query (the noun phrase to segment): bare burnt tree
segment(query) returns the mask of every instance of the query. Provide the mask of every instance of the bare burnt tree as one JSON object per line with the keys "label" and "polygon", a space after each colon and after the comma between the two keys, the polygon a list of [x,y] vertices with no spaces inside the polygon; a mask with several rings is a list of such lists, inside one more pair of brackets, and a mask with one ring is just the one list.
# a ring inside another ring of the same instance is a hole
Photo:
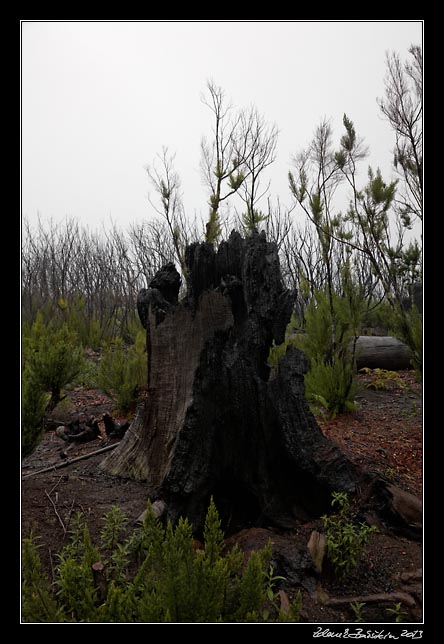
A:
{"label": "bare burnt tree", "polygon": [[203,96],[202,101],[213,113],[213,130],[211,139],[203,138],[201,144],[201,169],[203,180],[210,193],[209,202],[210,211],[206,227],[206,241],[215,242],[221,235],[221,224],[220,211],[222,204],[235,194],[240,194],[252,219],[250,223],[254,226],[253,216],[258,200],[268,191],[260,189],[260,174],[274,161],[278,131],[275,125],[269,125],[253,106],[247,110],[236,110],[226,100],[224,91],[212,81],[207,83],[208,96]]}
{"label": "bare burnt tree", "polygon": [[[247,152],[245,159],[244,181],[242,182],[238,193],[245,206],[245,211],[242,216],[243,225],[247,232],[254,230],[260,222],[268,217],[258,209],[259,202],[268,192],[270,185],[269,181],[263,187],[261,180],[264,170],[275,161],[278,132],[276,124],[268,124],[254,106],[247,111],[241,113],[241,140]],[[238,155],[238,159],[244,151],[243,146]]]}
{"label": "bare burnt tree", "polygon": [[101,335],[113,335],[113,330],[118,307],[118,302],[120,294],[116,287],[116,282],[115,272],[118,266],[117,257],[117,251],[114,246],[113,241],[109,236],[93,235],[91,238],[91,247],[92,253],[89,265],[91,276],[91,289],[88,296],[90,302],[92,319],[96,319],[101,330]]}
{"label": "bare burnt tree", "polygon": [[90,325],[96,317],[96,309],[98,300],[97,285],[96,287],[97,271],[96,258],[101,256],[101,249],[97,247],[98,241],[95,236],[86,229],[82,229],[80,233],[78,258],[76,264],[76,273],[75,278],[79,297],[84,304],[82,313],[87,324]]}
{"label": "bare burnt tree", "polygon": [[24,219],[22,229],[22,254],[21,258],[22,302],[23,319],[27,321],[33,320],[37,311],[41,306],[43,297],[39,287],[40,262],[41,260],[38,250],[35,237],[31,228],[28,220]]}
{"label": "bare burnt tree", "polygon": [[267,216],[265,220],[264,227],[267,237],[270,241],[276,244],[279,254],[281,249],[292,228],[293,222],[291,215],[294,208],[294,206],[286,207],[281,205],[279,198],[278,197],[275,204],[273,204],[271,198],[269,196],[267,202]]}
{"label": "bare burnt tree", "polygon": [[[137,294],[163,265],[177,261],[170,228],[164,218],[132,225],[126,234],[115,226],[97,232],[79,227],[40,224],[35,231],[24,220],[23,233],[23,267],[22,274],[24,319],[32,321],[36,313],[44,305],[52,307],[51,315],[63,319],[72,312],[70,324],[75,324],[83,342],[89,342],[88,331],[91,324],[96,324],[96,342],[105,337],[120,334],[124,335],[135,319],[135,305]],[[314,228],[296,226],[292,213],[293,208],[283,207],[278,200],[275,205],[268,199],[267,219],[262,223],[269,239],[276,244],[281,260],[283,279],[287,286],[298,291],[295,307],[302,318],[304,308],[315,289],[325,286],[325,268],[316,246],[316,234]],[[233,229],[244,232],[243,221],[226,215],[221,222],[227,238]],[[72,261],[64,261],[59,256],[67,247]],[[190,229],[189,234],[192,241],[198,241],[197,227]],[[59,307],[61,294],[65,296],[67,311]],[[186,290],[183,283],[181,295],[185,296]],[[305,295],[308,286],[310,295]]]}
{"label": "bare burnt tree", "polygon": [[[175,261],[175,251],[170,232],[166,222],[158,219],[153,220],[131,228],[130,235],[134,248],[135,253],[137,248],[142,250],[143,258],[142,272],[152,276],[160,267],[166,263]],[[137,258],[138,263],[142,258]]]}
{"label": "bare burnt tree", "polygon": [[288,278],[294,287],[298,287],[302,290],[307,290],[301,286],[305,281],[312,296],[316,289],[322,289],[325,285],[325,267],[319,249],[319,245],[314,228],[305,222],[304,226],[294,224],[288,236],[285,240],[281,250],[281,254],[283,258],[284,274],[288,274]]}
{"label": "bare burnt tree", "polygon": [[290,189],[296,201],[316,228],[319,240],[319,245],[327,273],[327,286],[331,303],[333,292],[333,270],[332,261],[333,245],[331,236],[328,232],[335,222],[333,198],[342,179],[339,168],[334,159],[331,127],[328,121],[323,120],[316,129],[314,136],[308,148],[299,152],[294,159],[294,163],[296,170],[296,178],[289,172]]}
{"label": "bare burnt tree", "polygon": [[[149,282],[157,270],[164,264],[172,260],[172,256],[171,252],[165,253],[165,249],[168,248],[168,236],[165,230],[165,226],[163,222],[143,222],[143,223],[130,225],[128,234],[132,252],[132,256],[141,280],[143,280],[142,288]],[[158,249],[161,250],[161,258],[158,257]],[[157,223],[160,230],[157,230]],[[158,239],[158,243],[153,242]]]}
{"label": "bare burnt tree", "polygon": [[241,142],[239,138],[241,116],[240,112],[234,112],[232,105],[226,102],[225,94],[222,88],[218,87],[213,81],[208,81],[207,86],[209,97],[202,96],[202,102],[213,112],[213,133],[210,141],[203,137],[201,143],[201,160],[200,164],[203,180],[210,192],[209,203],[210,210],[209,217],[206,227],[206,241],[213,242],[219,238],[221,232],[219,211],[222,203],[232,195],[236,193],[244,179],[242,168],[244,161]]}
{"label": "bare burnt tree", "polygon": [[71,273],[79,252],[78,246],[79,234],[78,226],[74,220],[68,220],[62,225],[56,225],[51,220],[45,229],[39,218],[36,230],[32,230],[29,223],[25,218],[22,230],[22,279],[27,311],[31,317],[47,300],[57,303],[70,295],[72,288]]}
{"label": "bare burnt tree", "polygon": [[408,49],[411,57],[408,61],[402,61],[398,53],[387,53],[386,58],[385,97],[378,100],[381,111],[388,121],[395,134],[394,165],[401,180],[401,184],[397,191],[396,204],[406,225],[411,225],[411,221],[416,217],[422,220],[423,216],[423,129],[422,125],[423,111],[423,87],[422,83],[423,73],[422,48],[417,45],[413,45]]}
{"label": "bare burnt tree", "polygon": [[114,292],[112,317],[118,335],[126,336],[125,335],[131,323],[135,321],[136,302],[138,289],[140,283],[138,272],[133,260],[129,241],[126,235],[114,225],[110,232],[105,234],[114,253],[114,269],[112,275],[108,276]]}
{"label": "bare burnt tree", "polygon": [[174,247],[175,259],[186,280],[186,267],[184,255],[186,246],[189,242],[188,228],[182,199],[180,179],[178,174],[174,168],[174,155],[168,154],[168,148],[164,147],[161,153],[153,163],[152,166],[147,167],[147,172],[151,183],[160,199],[160,208],[150,198],[150,202],[157,214],[164,218],[171,237],[172,243]]}
{"label": "bare burnt tree", "polygon": [[174,257],[168,250],[169,232],[163,222],[151,222],[141,231],[135,228],[128,235],[114,226],[108,231],[95,232],[81,227],[70,219],[60,225],[49,221],[45,226],[40,220],[33,229],[25,218],[22,231],[22,302],[23,320],[32,323],[38,310],[44,310],[49,318],[68,322],[77,329],[83,342],[88,342],[90,325],[95,323],[97,340],[103,337],[125,333],[130,325],[137,320],[136,305],[137,294],[163,263]]}

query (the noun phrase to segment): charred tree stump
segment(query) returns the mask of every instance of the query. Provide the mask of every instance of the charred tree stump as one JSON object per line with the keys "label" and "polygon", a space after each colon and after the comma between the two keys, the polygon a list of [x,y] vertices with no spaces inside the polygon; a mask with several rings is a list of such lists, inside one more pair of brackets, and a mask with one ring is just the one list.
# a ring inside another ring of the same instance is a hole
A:
{"label": "charred tree stump", "polygon": [[266,241],[265,235],[256,233],[245,239],[233,231],[228,241],[220,243],[217,253],[209,243],[193,244],[186,251],[188,295],[178,303],[180,277],[172,264],[165,266],[139,295],[139,314],[147,332],[148,374],[148,396],[119,445],[100,466],[111,474],[146,481],[149,497],[165,502],[165,516],[173,521],[186,515],[197,530],[202,527],[211,494],[228,529],[266,523],[284,527],[294,526],[295,520],[318,516],[329,508],[332,491],[354,492],[357,478],[355,467],[322,432],[306,404],[304,391],[305,356],[293,347],[280,360],[276,374],[271,375],[267,361],[271,343],[282,344],[294,301],[294,294],[283,286],[276,245]]}

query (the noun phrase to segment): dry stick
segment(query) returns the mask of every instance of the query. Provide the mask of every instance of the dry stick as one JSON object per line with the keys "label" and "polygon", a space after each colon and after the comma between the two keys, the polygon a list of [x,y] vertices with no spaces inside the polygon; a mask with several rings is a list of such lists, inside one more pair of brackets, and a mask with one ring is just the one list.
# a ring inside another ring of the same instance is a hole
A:
{"label": "dry stick", "polygon": [[61,475],[59,479],[51,489],[49,493],[49,495],[51,495],[53,491],[57,488],[63,478]]}
{"label": "dry stick", "polygon": [[75,500],[76,499],[73,499],[69,510],[66,527],[67,531],[69,530],[71,519],[72,514],[74,506]]}
{"label": "dry stick", "polygon": [[393,592],[391,593],[385,593],[369,595],[364,595],[351,597],[335,598],[329,598],[325,603],[330,606],[340,605],[345,603],[348,604],[358,601],[369,602],[379,602],[396,601],[404,603],[410,607],[413,607],[417,604],[410,594],[403,592]]}
{"label": "dry stick", "polygon": [[21,478],[25,479],[46,472],[56,470],[61,468],[66,467],[74,463],[79,461],[84,460],[98,454],[106,452],[113,449],[119,445],[120,441],[119,443],[115,443],[99,449],[84,455],[62,462],[26,475]]}
{"label": "dry stick", "polygon": [[66,528],[57,510],[56,505],[46,490],[45,489],[45,493],[52,505],[55,513],[63,529],[64,533],[65,536],[66,534]]}

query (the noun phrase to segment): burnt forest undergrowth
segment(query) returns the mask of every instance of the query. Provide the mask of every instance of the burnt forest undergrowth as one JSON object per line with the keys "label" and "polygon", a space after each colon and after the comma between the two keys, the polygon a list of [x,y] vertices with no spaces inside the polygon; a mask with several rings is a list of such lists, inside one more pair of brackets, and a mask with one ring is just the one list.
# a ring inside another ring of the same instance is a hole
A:
{"label": "burnt forest undergrowth", "polygon": [[[140,294],[138,302],[139,317],[146,331],[147,386],[143,398],[129,419],[118,415],[114,402],[100,390],[77,386],[67,389],[65,399],[51,413],[52,419],[41,442],[22,462],[22,508],[23,538],[31,533],[39,537],[41,561],[53,582],[57,554],[69,539],[72,522],[79,510],[86,520],[93,540],[101,533],[104,515],[116,506],[127,516],[127,531],[135,528],[150,499],[158,507],[162,521],[176,524],[181,516],[190,520],[198,545],[203,536],[203,522],[212,496],[221,518],[227,549],[236,543],[245,554],[272,542],[272,573],[278,575],[281,607],[302,593],[302,622],[351,622],[359,605],[362,619],[384,623],[391,616],[412,621],[421,619],[422,593],[422,477],[422,392],[413,372],[358,373],[354,411],[332,418],[308,405],[303,384],[308,362],[301,350],[290,346],[272,373],[266,359],[272,346],[283,344],[295,296],[282,282],[276,245],[258,234],[246,239],[235,233],[215,251],[211,244],[194,244],[187,249],[187,297],[179,302],[180,277],[172,263],[163,266]],[[357,527],[371,536],[342,577],[331,556],[326,515],[336,516],[332,502],[337,494],[347,506],[341,566],[355,554]]]}

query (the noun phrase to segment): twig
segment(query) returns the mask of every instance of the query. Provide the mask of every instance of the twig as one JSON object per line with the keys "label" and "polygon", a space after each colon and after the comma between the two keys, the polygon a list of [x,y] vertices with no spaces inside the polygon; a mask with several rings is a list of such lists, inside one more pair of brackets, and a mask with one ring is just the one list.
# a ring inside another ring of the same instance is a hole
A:
{"label": "twig", "polygon": [[119,443],[115,443],[75,458],[67,460],[61,463],[57,464],[51,466],[26,475],[21,478],[25,479],[46,472],[56,470],[61,468],[66,467],[74,463],[79,461],[84,460],[93,456],[113,449],[119,445],[120,441]]}
{"label": "twig", "polygon": [[49,493],[50,496],[55,489],[56,489],[63,478],[63,476],[61,476],[57,482],[51,489]]}
{"label": "twig", "polygon": [[71,518],[74,506],[75,500],[76,499],[73,499],[68,514],[67,523],[66,527],[67,531],[69,530]]}
{"label": "twig", "polygon": [[324,603],[327,605],[332,606],[351,603],[361,601],[366,603],[371,602],[402,602],[410,607],[414,607],[416,603],[412,596],[405,592],[401,592],[397,592],[376,594],[368,595],[364,595],[348,597],[330,598]]}
{"label": "twig", "polygon": [[45,489],[45,493],[52,505],[55,513],[62,527],[64,532],[64,537],[66,534],[66,528],[57,510],[56,504],[54,502],[51,498],[47,491]]}

